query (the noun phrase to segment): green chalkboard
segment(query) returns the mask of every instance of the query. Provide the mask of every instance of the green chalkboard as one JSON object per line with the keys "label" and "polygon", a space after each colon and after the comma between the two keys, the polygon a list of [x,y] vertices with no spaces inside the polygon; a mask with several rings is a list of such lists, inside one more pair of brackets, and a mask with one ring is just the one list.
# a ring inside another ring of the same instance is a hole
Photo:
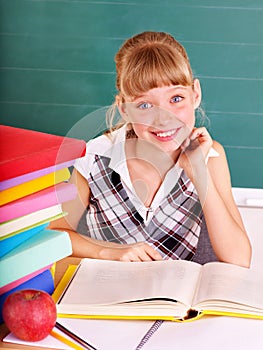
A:
{"label": "green chalkboard", "polygon": [[105,128],[105,107],[111,104],[115,95],[115,78],[114,55],[124,40],[134,34],[146,30],[167,31],[176,37],[187,49],[196,76],[200,79],[203,91],[204,106],[210,121],[209,129],[213,137],[223,144],[229,160],[233,186],[263,188],[263,182],[263,5],[262,0],[147,0],[143,1],[117,0],[100,1],[76,0],[1,0],[1,54],[0,58],[1,74],[0,101],[1,123],[61,135],[75,134],[87,139],[93,137]]}

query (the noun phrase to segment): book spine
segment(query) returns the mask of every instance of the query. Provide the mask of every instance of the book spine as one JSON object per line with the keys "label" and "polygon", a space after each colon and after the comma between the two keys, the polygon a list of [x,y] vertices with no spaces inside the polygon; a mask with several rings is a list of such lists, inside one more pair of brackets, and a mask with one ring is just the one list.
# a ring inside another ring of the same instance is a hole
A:
{"label": "book spine", "polygon": [[77,190],[75,184],[63,183],[59,184],[51,187],[17,200],[13,202],[7,204],[1,207],[0,218],[0,222],[3,222],[14,219],[45,208],[68,201],[75,198],[77,194]]}
{"label": "book spine", "polygon": [[62,208],[60,204],[53,206],[39,210],[17,218],[1,223],[0,224],[0,240],[5,239],[19,233],[34,227],[34,226],[38,226],[51,221],[52,220],[65,215],[62,210]]}
{"label": "book spine", "polygon": [[7,189],[24,183],[46,175],[64,168],[69,168],[73,166],[75,162],[75,160],[71,160],[69,161],[42,169],[24,174],[25,175],[18,176],[14,178],[8,179],[0,182],[0,190],[2,191]]}
{"label": "book spine", "polygon": [[51,268],[53,264],[49,264],[49,265],[34,271],[33,272],[15,280],[7,284],[3,285],[0,289],[0,295],[1,295],[17,287],[22,284],[38,275],[47,270],[51,269]]}
{"label": "book spine", "polygon": [[12,282],[13,282],[42,268],[72,254],[72,247],[70,238],[67,232],[44,229],[27,240],[0,259],[0,286],[1,288]]}
{"label": "book spine", "polygon": [[32,172],[69,161],[81,157],[85,154],[86,142],[82,140],[30,130],[0,125],[1,144],[0,165],[0,181],[4,181],[13,178]]}
{"label": "book spine", "polygon": [[2,240],[0,240],[0,258],[2,257],[27,240],[42,230],[47,227],[48,223],[41,225],[22,232],[21,233]]}
{"label": "book spine", "polygon": [[2,191],[0,198],[0,205],[4,205],[18,199],[37,192],[54,185],[60,183],[69,179],[70,175],[68,168],[65,168],[52,173],[51,173],[30,181],[10,188]]}

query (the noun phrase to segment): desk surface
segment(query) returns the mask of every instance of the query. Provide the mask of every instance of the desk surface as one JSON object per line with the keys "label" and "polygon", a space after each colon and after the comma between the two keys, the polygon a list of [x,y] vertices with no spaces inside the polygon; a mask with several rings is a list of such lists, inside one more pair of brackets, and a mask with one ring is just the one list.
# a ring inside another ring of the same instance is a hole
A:
{"label": "desk surface", "polygon": [[[0,327],[0,348],[4,349],[23,350],[30,350],[28,349],[36,350],[36,346],[27,346],[8,343],[3,342],[2,340],[9,332],[5,324],[1,324]],[[80,259],[76,258],[68,257],[64,259],[63,259],[58,262],[57,261],[55,276],[55,286],[57,285],[66,270],[67,266],[70,264],[78,264],[80,260]],[[47,350],[53,350],[55,349],[44,348]]]}
{"label": "desk surface", "polygon": [[[234,349],[263,349],[263,320],[252,320],[224,318],[222,317],[190,323],[182,324],[166,323],[143,348],[146,350],[165,350],[171,348],[164,345],[163,339],[169,339],[172,344],[176,342],[176,348],[182,346],[185,350],[195,348],[210,349],[213,341],[213,350],[225,348],[223,350]],[[261,249],[263,241],[262,236],[261,221],[263,208],[252,209],[254,208],[241,208],[241,213],[248,232],[254,233],[251,238],[254,252],[253,257],[252,264],[256,263],[263,266],[262,252]],[[8,333],[8,329],[3,323],[0,327],[0,348],[4,349],[23,350],[36,350],[36,346],[25,346],[8,343],[4,343],[1,341]],[[55,279],[55,285],[59,282],[69,264],[78,264],[80,259],[74,258],[65,258],[57,263]],[[192,343],[194,339],[196,346]],[[172,340],[174,336],[177,340]],[[207,340],[210,336],[210,342]],[[44,348],[48,350],[52,349]]]}
{"label": "desk surface", "polygon": [[[183,348],[186,350],[191,350],[194,348],[206,350],[210,350],[213,343],[212,350],[234,350],[232,349],[247,350],[248,348],[257,349],[263,349],[263,320],[258,320],[229,317],[210,316],[194,322],[179,323],[173,322],[165,322],[143,347],[143,350],[170,350],[176,343],[176,348]],[[113,324],[105,323],[101,319],[99,322],[107,341],[107,350],[123,350],[125,347],[116,348],[116,344],[121,344],[120,331]],[[74,258],[65,258],[57,263],[55,279],[55,285],[59,282],[69,264],[78,264],[80,259]],[[0,342],[0,348],[4,349],[21,350],[33,350],[40,349],[33,346],[24,346],[15,344]],[[130,327],[127,327],[127,333],[122,335],[122,344],[127,345],[127,338],[134,340],[132,331],[128,334]],[[2,340],[9,332],[3,323],[0,327],[0,339]],[[105,346],[98,347],[104,350]],[[41,349],[53,350],[49,348],[43,348]],[[121,332],[123,333],[123,327]]]}

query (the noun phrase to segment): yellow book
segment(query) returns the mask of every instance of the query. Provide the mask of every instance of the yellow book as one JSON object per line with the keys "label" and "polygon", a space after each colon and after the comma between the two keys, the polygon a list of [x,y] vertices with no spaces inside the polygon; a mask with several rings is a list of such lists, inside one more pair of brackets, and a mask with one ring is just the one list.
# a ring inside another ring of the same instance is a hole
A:
{"label": "yellow book", "polygon": [[69,265],[64,275],[61,279],[52,295],[53,300],[56,302],[58,301],[66,287],[76,270],[77,269],[77,265]]}
{"label": "yellow book", "polygon": [[36,192],[64,181],[68,180],[70,176],[70,172],[68,168],[64,168],[59,170],[24,183],[18,185],[5,190],[1,191],[0,198],[0,205],[3,205]]}
{"label": "yellow book", "polygon": [[194,262],[182,260],[174,260],[143,262],[124,262],[90,259],[83,259],[76,270],[71,268],[65,275],[60,285],[60,292],[55,292],[58,317],[116,319],[145,319],[152,320],[157,319],[183,322],[197,319],[205,315],[220,315],[263,319],[263,271],[244,268],[236,265],[218,262],[214,262],[201,265]]}

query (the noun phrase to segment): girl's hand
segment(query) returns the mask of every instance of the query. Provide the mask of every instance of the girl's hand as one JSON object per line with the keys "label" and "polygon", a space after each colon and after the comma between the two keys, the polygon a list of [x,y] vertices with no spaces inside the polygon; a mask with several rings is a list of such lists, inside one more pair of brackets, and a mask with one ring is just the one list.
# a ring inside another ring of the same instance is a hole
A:
{"label": "girl's hand", "polygon": [[194,171],[199,167],[206,165],[206,159],[208,155],[209,151],[212,146],[213,142],[206,128],[202,127],[200,128],[194,128],[192,132],[189,136],[184,142],[181,146],[182,151],[179,160],[179,165],[183,168],[190,179],[192,180]]}
{"label": "girl's hand", "polygon": [[141,242],[133,244],[108,244],[105,242],[107,244],[103,244],[103,247],[100,252],[99,257],[101,259],[110,260],[114,260],[130,262],[143,261],[162,260],[162,256],[155,249],[145,242]]}

